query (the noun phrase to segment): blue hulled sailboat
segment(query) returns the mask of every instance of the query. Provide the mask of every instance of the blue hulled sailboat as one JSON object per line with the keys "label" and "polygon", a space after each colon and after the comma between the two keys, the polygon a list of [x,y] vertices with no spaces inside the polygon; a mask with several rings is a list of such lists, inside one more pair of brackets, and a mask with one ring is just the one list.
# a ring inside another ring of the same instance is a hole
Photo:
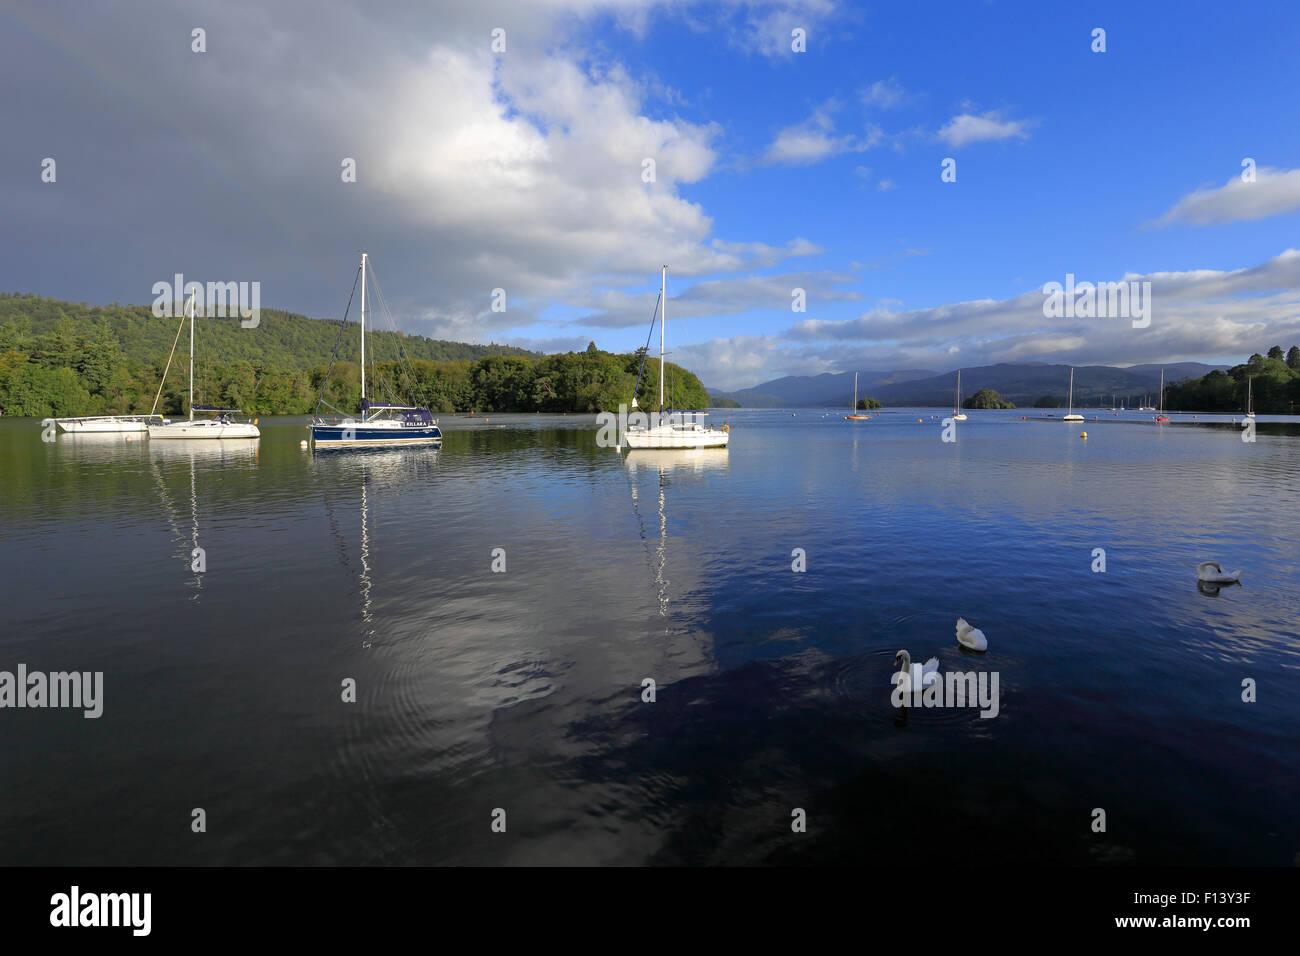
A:
{"label": "blue hulled sailboat", "polygon": [[[366,326],[368,255],[363,252],[360,269],[361,299],[360,325],[361,329],[361,410],[359,419],[350,417],[329,422],[319,416],[329,378],[327,371],[310,428],[313,443],[317,449],[441,444],[442,434],[429,409],[395,402],[373,401],[366,396],[365,330]],[[331,371],[337,358],[338,348],[337,342],[330,364]],[[346,312],[340,330],[340,342],[347,319]]]}

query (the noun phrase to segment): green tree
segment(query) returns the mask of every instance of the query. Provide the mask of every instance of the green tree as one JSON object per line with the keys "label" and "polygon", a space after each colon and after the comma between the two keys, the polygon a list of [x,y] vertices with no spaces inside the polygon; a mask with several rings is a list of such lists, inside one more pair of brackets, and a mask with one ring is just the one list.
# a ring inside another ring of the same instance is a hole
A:
{"label": "green tree", "polygon": [[64,368],[70,369],[79,364],[81,356],[74,325],[68,318],[60,318],[51,331],[39,338],[34,356],[34,360],[43,367],[51,369]]}
{"label": "green tree", "polygon": [[1015,408],[1015,404],[1005,400],[994,390],[986,388],[979,390],[963,403],[963,408],[970,409],[986,409]]}
{"label": "green tree", "polygon": [[114,371],[122,359],[117,340],[106,322],[98,322],[91,337],[83,343],[77,360],[76,371],[82,382],[91,394],[100,396],[113,377]]}

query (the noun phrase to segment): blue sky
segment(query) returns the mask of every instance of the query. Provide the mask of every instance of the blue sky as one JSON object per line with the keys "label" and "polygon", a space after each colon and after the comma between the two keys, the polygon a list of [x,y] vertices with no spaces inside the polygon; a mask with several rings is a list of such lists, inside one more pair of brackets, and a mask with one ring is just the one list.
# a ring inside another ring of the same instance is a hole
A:
{"label": "blue sky", "polygon": [[[214,12],[197,3],[125,3],[111,16],[88,5],[77,17],[7,0],[0,4],[0,69],[33,90],[6,124],[21,131],[0,148],[5,220],[3,287],[89,301],[148,302],[151,283],[181,270],[197,278],[261,280],[263,304],[324,316],[340,312],[360,247],[371,251],[399,326],[435,336],[540,347],[631,349],[644,342],[661,262],[670,266],[669,339],[675,357],[714,387],[739,388],[784,374],[908,367],[943,369],[1011,360],[1091,362],[1235,361],[1273,344],[1300,344],[1300,178],[1296,5],[1159,4],[730,2],[560,0],[463,4],[231,3]],[[1043,283],[1148,279],[1154,291],[1150,328],[1113,319],[1051,320],[1040,315]],[[59,184],[32,181],[44,155],[60,157]],[[339,157],[358,158],[359,183],[338,183]],[[206,24],[208,50],[189,50],[192,25]],[[806,289],[807,312],[790,311],[792,288]],[[507,50],[489,50],[491,28],[506,29]],[[806,30],[806,52],[790,51],[792,27]],[[491,312],[490,291],[508,292],[506,313]],[[656,182],[641,183],[642,159],[656,159]],[[956,183],[939,179],[943,159],[956,160]],[[1258,166],[1254,183],[1240,180],[1246,157]],[[1104,54],[1091,50],[1096,27],[1106,30]],[[168,218],[185,208],[191,228]]]}

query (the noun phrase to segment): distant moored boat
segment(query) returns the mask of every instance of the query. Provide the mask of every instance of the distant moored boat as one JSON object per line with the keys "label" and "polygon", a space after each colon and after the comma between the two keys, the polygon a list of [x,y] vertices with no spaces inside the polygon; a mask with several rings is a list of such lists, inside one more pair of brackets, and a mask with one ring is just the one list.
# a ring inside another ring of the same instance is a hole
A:
{"label": "distant moored boat", "polygon": [[869,420],[871,416],[858,414],[858,401],[857,396],[858,372],[855,372],[854,385],[854,397],[850,414],[843,416],[847,420]]}
{"label": "distant moored boat", "polygon": [[1073,387],[1074,369],[1071,367],[1068,404],[1069,403],[1068,413],[1062,417],[1062,421],[1073,422],[1081,422],[1085,420],[1082,415],[1073,413],[1072,399]]}

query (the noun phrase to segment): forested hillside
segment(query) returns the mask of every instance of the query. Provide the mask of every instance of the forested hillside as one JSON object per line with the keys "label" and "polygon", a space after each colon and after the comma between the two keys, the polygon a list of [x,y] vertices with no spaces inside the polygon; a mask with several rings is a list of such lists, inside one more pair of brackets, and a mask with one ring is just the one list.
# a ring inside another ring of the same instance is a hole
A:
{"label": "forested hillside", "polygon": [[[181,320],[154,317],[147,306],[90,306],[31,296],[0,294],[0,414],[31,417],[150,412]],[[436,411],[610,411],[631,400],[641,354],[615,355],[590,346],[585,352],[543,355],[508,346],[462,344],[391,332],[367,333],[367,360],[377,360],[377,386],[368,388],[372,398],[385,397],[421,403]],[[237,318],[199,318],[196,342],[195,404],[236,406],[251,414],[303,414],[313,410],[339,331],[339,323],[263,308],[258,328],[242,329]],[[360,400],[359,335],[355,322],[349,322],[325,399],[338,408],[355,413]],[[157,411],[165,415],[185,414],[189,331],[183,329]],[[678,408],[707,407],[708,396],[696,376],[669,363],[666,367],[667,395]],[[658,362],[650,358],[637,400],[645,407],[657,406]]]}
{"label": "forested hillside", "polygon": [[1164,407],[1171,409],[1237,413],[1245,411],[1249,384],[1254,411],[1260,414],[1293,414],[1300,403],[1300,347],[1293,346],[1285,354],[1280,346],[1272,346],[1266,355],[1255,354],[1245,363],[1224,371],[1215,370],[1197,379],[1184,379],[1167,387]]}

